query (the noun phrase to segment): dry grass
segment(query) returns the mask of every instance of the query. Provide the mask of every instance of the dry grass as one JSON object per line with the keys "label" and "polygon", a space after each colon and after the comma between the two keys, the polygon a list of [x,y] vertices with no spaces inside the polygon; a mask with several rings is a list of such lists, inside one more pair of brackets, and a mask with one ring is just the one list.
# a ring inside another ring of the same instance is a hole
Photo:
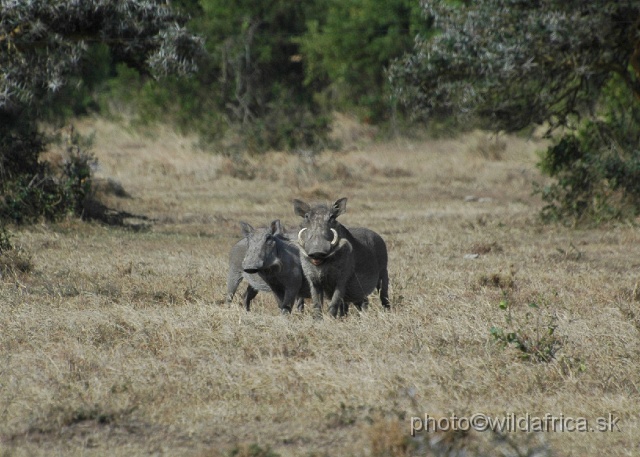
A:
{"label": "dry grass", "polygon": [[[580,231],[538,225],[536,215],[541,203],[530,195],[532,180],[540,179],[534,166],[537,143],[502,136],[499,156],[476,150],[472,145],[484,144],[479,132],[454,140],[361,145],[346,153],[316,156],[271,154],[263,158],[245,158],[241,164],[250,175],[235,174],[233,162],[196,150],[192,140],[161,130],[145,136],[96,119],[80,126],[84,131],[97,130],[95,150],[101,165],[98,175],[118,182],[133,198],[108,197],[111,206],[156,219],[149,231],[139,233],[75,221],[13,229],[15,244],[28,251],[31,270],[0,279],[0,456],[42,455],[357,456],[449,455],[464,448],[469,455],[519,455],[597,456],[632,456],[640,452],[638,415],[640,339],[638,277],[640,234],[631,225]],[[366,225],[381,233],[389,244],[392,312],[384,313],[375,299],[368,312],[341,320],[314,321],[308,313],[281,317],[271,296],[260,294],[249,314],[239,305],[224,307],[227,252],[239,235],[239,219],[261,226],[278,216],[290,228],[298,224],[290,203],[293,198],[330,200],[349,196],[348,213],[341,218],[346,225]],[[486,432],[422,433],[410,438],[411,416],[468,416],[479,411],[499,418],[507,413],[595,418],[613,413],[620,418],[619,433],[511,433],[504,437]],[[498,345],[490,333],[491,326],[505,326],[505,311],[498,307],[506,295],[520,324],[514,330],[535,336],[541,319],[525,320],[529,302],[541,304],[544,319],[553,314],[562,344],[549,363],[524,360],[516,347]]]}

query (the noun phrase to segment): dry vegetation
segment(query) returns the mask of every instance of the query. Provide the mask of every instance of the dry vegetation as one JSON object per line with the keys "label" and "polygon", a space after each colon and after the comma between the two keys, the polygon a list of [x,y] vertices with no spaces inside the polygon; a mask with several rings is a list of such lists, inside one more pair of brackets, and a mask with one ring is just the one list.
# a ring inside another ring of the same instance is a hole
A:
{"label": "dry vegetation", "polygon": [[[371,144],[358,137],[346,153],[316,156],[273,153],[265,157],[225,158],[198,151],[191,140],[166,131],[134,132],[96,119],[80,126],[84,132],[97,131],[94,150],[100,162],[99,176],[119,182],[132,198],[121,198],[104,191],[108,205],[155,219],[147,230],[136,231],[71,220],[11,230],[24,269],[5,256],[0,287],[0,456],[44,455],[369,456],[456,455],[447,451],[466,449],[468,455],[532,455],[583,456],[630,456],[639,454],[640,318],[638,281],[640,234],[633,225],[584,230],[539,225],[536,216],[541,203],[530,195],[539,143],[511,137],[492,140],[477,132],[459,139]],[[279,216],[288,227],[297,226],[291,199],[332,200],[344,196],[350,198],[343,224],[369,226],[385,236],[390,253],[392,313],[383,313],[376,298],[366,314],[316,321],[307,313],[281,317],[271,296],[260,294],[247,314],[237,301],[231,308],[223,305],[228,249],[240,237],[239,219],[260,226]],[[478,412],[500,417],[508,413],[594,418],[614,413],[619,419],[620,432],[509,434],[503,437],[487,432],[410,435],[410,416],[466,416]],[[533,344],[527,349],[505,339],[508,332]],[[491,334],[492,326],[504,330],[504,340]],[[552,349],[548,362],[534,354]]]}

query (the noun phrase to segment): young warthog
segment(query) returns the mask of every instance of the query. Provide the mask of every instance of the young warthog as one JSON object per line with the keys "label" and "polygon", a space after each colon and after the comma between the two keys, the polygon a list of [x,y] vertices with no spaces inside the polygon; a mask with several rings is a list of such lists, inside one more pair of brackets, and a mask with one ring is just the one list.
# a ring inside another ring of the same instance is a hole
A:
{"label": "young warthog", "polygon": [[309,283],[311,296],[316,312],[321,313],[324,293],[331,297],[329,309],[332,316],[345,315],[348,311],[348,302],[352,302],[359,310],[368,303],[367,298],[377,287],[382,305],[385,309],[389,309],[388,288],[388,256],[385,242],[376,232],[365,228],[348,229],[337,221],[337,217],[346,210],[347,198],[341,198],[330,207],[323,205],[311,206],[299,200],[294,200],[294,212],[304,218],[298,235],[303,271]]}
{"label": "young warthog", "polygon": [[271,223],[270,227],[254,229],[251,225],[241,221],[242,230],[245,237],[232,247],[229,259],[230,264],[227,285],[227,293],[226,302],[230,303],[243,277],[249,283],[243,299],[245,309],[249,312],[251,300],[257,295],[258,291],[269,291],[273,292],[283,313],[290,313],[294,302],[298,296],[298,309],[302,310],[304,306],[304,298],[310,297],[308,285],[304,278],[300,262],[299,248],[287,238],[278,219]]}

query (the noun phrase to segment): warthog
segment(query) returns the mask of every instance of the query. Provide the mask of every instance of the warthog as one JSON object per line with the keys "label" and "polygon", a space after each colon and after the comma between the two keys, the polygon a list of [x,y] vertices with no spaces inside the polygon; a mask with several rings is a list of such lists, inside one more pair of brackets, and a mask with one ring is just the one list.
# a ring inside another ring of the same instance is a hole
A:
{"label": "warthog", "polygon": [[258,291],[273,292],[277,300],[279,307],[283,313],[290,313],[294,302],[298,296],[297,306],[302,312],[304,305],[304,298],[309,298],[310,294],[308,284],[304,278],[301,266],[298,246],[288,238],[283,230],[279,220],[274,220],[269,227],[254,229],[251,225],[241,222],[244,238],[232,247],[229,258],[229,267],[226,302],[230,303],[243,277],[249,284],[243,298],[245,309],[249,312],[251,300],[257,295]]}
{"label": "warthog", "polygon": [[375,232],[365,228],[356,228],[348,229],[337,221],[337,217],[346,210],[347,198],[341,198],[330,207],[322,204],[313,206],[299,200],[294,200],[294,212],[304,218],[298,236],[303,270],[310,286],[311,297],[317,313],[321,313],[324,294],[331,297],[329,309],[332,316],[345,315],[348,311],[348,302],[352,302],[360,310],[368,303],[367,298],[377,287],[382,305],[385,309],[389,309],[388,288],[388,257],[385,241]]}
{"label": "warthog", "polygon": [[248,248],[248,242],[247,238],[241,238],[231,249],[229,256],[229,268],[227,282],[226,304],[231,304],[234,296],[243,278],[249,283],[243,297],[243,303],[246,310],[250,311],[250,304],[253,299],[258,293],[258,291],[265,291],[270,292],[271,290],[267,283],[262,280],[258,274],[248,274],[243,272],[242,264]]}

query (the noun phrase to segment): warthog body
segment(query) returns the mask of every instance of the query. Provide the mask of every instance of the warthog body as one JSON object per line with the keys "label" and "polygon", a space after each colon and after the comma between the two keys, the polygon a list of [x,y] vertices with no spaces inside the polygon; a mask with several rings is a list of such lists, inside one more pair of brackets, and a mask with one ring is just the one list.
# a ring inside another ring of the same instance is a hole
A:
{"label": "warthog body", "polygon": [[299,200],[294,200],[294,209],[296,214],[304,218],[298,237],[303,271],[309,283],[312,301],[317,312],[321,312],[324,295],[330,297],[329,311],[334,316],[348,313],[348,302],[352,302],[359,309],[368,304],[367,297],[377,288],[384,309],[389,309],[388,288],[388,257],[385,241],[375,232],[365,228],[348,229],[337,221],[337,217],[346,210],[346,197],[336,201],[331,207],[324,205],[311,206]]}
{"label": "warthog body", "polygon": [[270,292],[271,290],[267,283],[262,280],[258,274],[248,274],[243,272],[242,264],[248,248],[248,240],[242,237],[232,248],[229,255],[229,268],[227,282],[227,286],[226,303],[230,305],[238,288],[244,277],[248,284],[247,288],[243,296],[243,304],[246,310],[250,311],[250,304],[253,299],[258,293],[258,291]]}
{"label": "warthog body", "polygon": [[244,238],[234,245],[230,252],[226,302],[230,303],[243,277],[249,284],[243,298],[245,309],[249,312],[251,300],[257,295],[258,291],[273,292],[283,313],[291,312],[292,306],[298,297],[298,309],[302,310],[304,306],[304,298],[310,297],[309,287],[304,278],[301,266],[298,246],[289,239],[283,231],[279,220],[275,220],[268,228],[255,229],[250,225],[241,221]]}

